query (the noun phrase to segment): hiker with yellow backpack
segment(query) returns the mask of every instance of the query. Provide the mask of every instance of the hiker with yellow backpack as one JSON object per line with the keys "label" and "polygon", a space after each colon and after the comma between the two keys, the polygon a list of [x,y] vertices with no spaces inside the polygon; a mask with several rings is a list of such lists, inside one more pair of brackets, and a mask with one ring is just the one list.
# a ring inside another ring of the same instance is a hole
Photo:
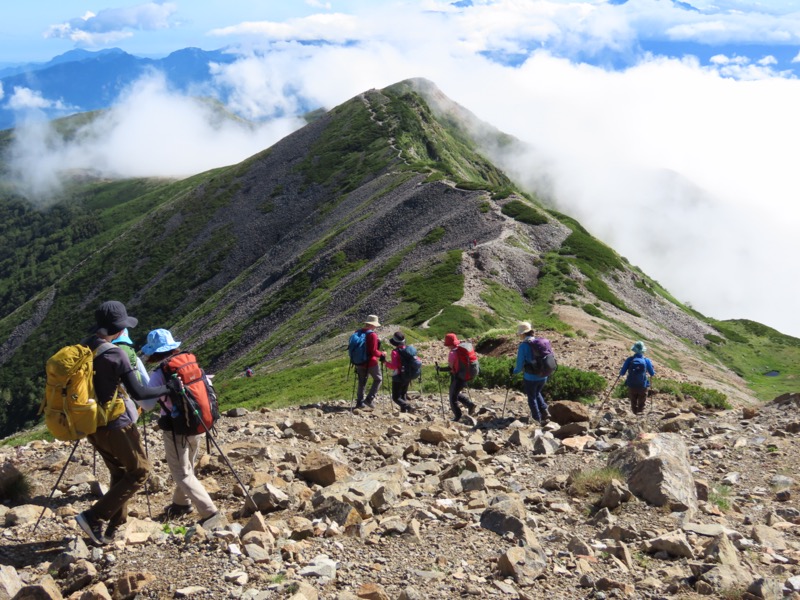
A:
{"label": "hiker with yellow backpack", "polygon": [[47,361],[47,387],[42,407],[47,427],[57,440],[74,441],[86,438],[101,456],[110,473],[109,490],[87,510],[77,515],[76,522],[96,546],[111,542],[116,532],[127,520],[127,503],[146,482],[151,467],[143,448],[137,426],[137,408],[131,397],[137,401],[157,398],[169,393],[180,394],[183,386],[179,380],[173,380],[163,386],[147,387],[139,381],[126,353],[113,343],[125,330],[137,326],[138,320],[128,315],[125,306],[117,301],[106,301],[95,312],[95,324],[90,331],[94,334],[79,344],[64,347]]}

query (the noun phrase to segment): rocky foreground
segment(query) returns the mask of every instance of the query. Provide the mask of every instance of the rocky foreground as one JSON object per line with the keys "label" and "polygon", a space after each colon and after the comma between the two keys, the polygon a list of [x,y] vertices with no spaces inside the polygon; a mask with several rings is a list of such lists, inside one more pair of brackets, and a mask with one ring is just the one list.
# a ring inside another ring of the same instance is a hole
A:
{"label": "rocky foreground", "polygon": [[313,599],[546,598],[800,598],[797,479],[800,396],[788,395],[761,407],[711,413],[689,400],[682,404],[656,395],[653,409],[634,419],[622,401],[610,401],[604,411],[565,401],[551,405],[554,421],[544,428],[527,423],[527,403],[513,392],[503,417],[504,393],[471,391],[482,410],[474,419],[455,424],[442,417],[438,395],[416,400],[417,414],[398,414],[383,397],[375,410],[351,412],[345,402],[255,413],[233,408],[218,424],[217,440],[253,499],[253,507],[215,448],[200,459],[199,475],[225,514],[200,528],[196,513],[167,522],[161,513],[172,497],[159,431],[148,427],[149,452],[156,465],[148,492],[135,498],[127,527],[109,547],[89,547],[74,521],[108,480],[100,460],[94,476],[91,446],[81,441],[35,534],[32,529],[73,445],[40,442],[1,451],[0,487],[8,495],[24,487],[14,483],[22,472],[31,485],[28,499],[7,500],[0,507],[0,598],[180,598]]}

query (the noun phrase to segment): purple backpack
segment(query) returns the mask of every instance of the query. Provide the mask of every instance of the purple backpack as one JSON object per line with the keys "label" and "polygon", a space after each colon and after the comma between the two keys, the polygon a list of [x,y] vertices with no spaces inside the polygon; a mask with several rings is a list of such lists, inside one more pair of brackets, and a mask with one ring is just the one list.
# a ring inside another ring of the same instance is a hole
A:
{"label": "purple backpack", "polygon": [[532,361],[528,361],[522,366],[525,373],[532,374],[541,377],[549,377],[556,371],[558,366],[549,340],[545,338],[536,338],[528,342],[531,348],[533,359]]}

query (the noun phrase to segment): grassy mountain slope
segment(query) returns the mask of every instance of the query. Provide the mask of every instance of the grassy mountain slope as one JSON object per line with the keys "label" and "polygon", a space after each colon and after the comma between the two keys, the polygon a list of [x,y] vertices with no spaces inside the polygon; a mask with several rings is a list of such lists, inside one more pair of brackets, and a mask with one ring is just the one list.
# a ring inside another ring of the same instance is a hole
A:
{"label": "grassy mountain slope", "polygon": [[[0,323],[0,435],[32,424],[42,391],[44,360],[63,344],[77,342],[91,323],[94,306],[108,298],[120,299],[141,322],[131,336],[140,343],[150,328],[169,326],[217,377],[225,401],[255,404],[305,401],[349,393],[343,347],[347,334],[368,313],[378,313],[386,324],[401,326],[420,345],[451,330],[491,342],[507,334],[519,318],[531,319],[537,328],[569,337],[620,341],[643,338],[672,372],[692,377],[707,365],[706,380],[729,391],[744,387],[743,376],[763,395],[777,391],[778,378],[765,383],[745,359],[754,340],[779,338],[770,331],[740,333],[741,324],[713,322],[675,301],[664,289],[592,236],[579,223],[517,190],[512,182],[480,153],[474,136],[497,146],[515,143],[448,100],[431,83],[415,79],[380,90],[370,90],[328,112],[270,148],[240,164],[177,181],[77,182],[59,206],[37,213],[9,194],[1,198],[0,210],[12,223],[0,230],[0,293],[4,300]],[[781,353],[782,381],[793,376],[798,341],[792,339],[760,346],[768,358]],[[260,375],[249,380],[237,376],[249,365]],[[737,365],[738,377],[725,365]]]}

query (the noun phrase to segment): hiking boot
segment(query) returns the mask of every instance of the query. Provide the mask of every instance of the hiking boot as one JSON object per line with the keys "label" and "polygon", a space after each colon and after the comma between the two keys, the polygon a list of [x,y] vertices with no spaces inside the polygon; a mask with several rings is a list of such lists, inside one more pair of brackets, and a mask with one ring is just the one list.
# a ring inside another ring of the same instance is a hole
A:
{"label": "hiking boot", "polygon": [[363,409],[365,405],[364,404],[363,402],[359,402],[355,404],[354,410]]}
{"label": "hiking boot", "polygon": [[107,543],[112,543],[116,535],[123,524],[109,523],[104,532],[104,537]]}
{"label": "hiking boot", "polygon": [[211,529],[215,527],[220,527],[221,523],[217,521],[219,521],[218,517],[224,517],[218,511],[208,516],[200,519],[196,523],[197,525],[207,529]]}
{"label": "hiking boot", "polygon": [[108,542],[105,537],[104,532],[104,524],[98,519],[93,518],[86,510],[76,516],[76,522],[89,537],[93,544],[99,546],[106,545]]}
{"label": "hiking boot", "polygon": [[412,414],[416,411],[409,405],[405,405],[400,408],[401,413],[407,413]]}
{"label": "hiking boot", "polygon": [[188,514],[192,512],[192,508],[191,504],[187,505],[173,503],[164,509],[164,516],[168,519],[174,519]]}
{"label": "hiking boot", "polygon": [[374,399],[375,398],[369,398],[365,400],[365,406],[372,409],[373,408],[375,408]]}
{"label": "hiking boot", "polygon": [[472,416],[474,415],[477,409],[477,407],[475,403],[470,403],[472,404],[467,405],[467,410],[469,415]]}

